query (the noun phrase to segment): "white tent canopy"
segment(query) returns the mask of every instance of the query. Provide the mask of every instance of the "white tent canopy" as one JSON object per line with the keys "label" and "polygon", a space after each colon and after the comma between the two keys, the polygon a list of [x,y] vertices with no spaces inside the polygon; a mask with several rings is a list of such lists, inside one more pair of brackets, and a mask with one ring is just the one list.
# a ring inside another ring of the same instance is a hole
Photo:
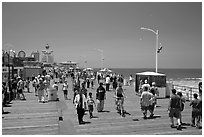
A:
{"label": "white tent canopy", "polygon": [[82,70],[84,71],[93,71],[93,68],[86,68],[84,69]]}
{"label": "white tent canopy", "polygon": [[158,73],[154,72],[142,72],[140,73],[135,73],[138,75],[144,75],[157,76],[165,76],[165,74]]}
{"label": "white tent canopy", "polygon": [[105,69],[100,70],[100,72],[111,72],[113,71],[107,68],[103,68]]}

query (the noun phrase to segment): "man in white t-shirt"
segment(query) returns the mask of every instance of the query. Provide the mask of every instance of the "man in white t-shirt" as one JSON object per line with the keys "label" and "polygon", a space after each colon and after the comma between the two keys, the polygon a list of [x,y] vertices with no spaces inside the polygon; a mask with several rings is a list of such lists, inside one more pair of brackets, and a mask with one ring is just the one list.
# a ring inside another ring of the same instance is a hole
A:
{"label": "man in white t-shirt", "polygon": [[108,74],[105,81],[106,85],[106,91],[109,91],[110,81],[110,76]]}
{"label": "man in white t-shirt", "polygon": [[66,101],[68,99],[67,94],[68,96],[68,84],[66,80],[65,80],[63,84],[62,89],[64,93],[64,97]]}
{"label": "man in white t-shirt", "polygon": [[147,110],[149,110],[149,106],[151,105],[151,100],[153,97],[153,96],[149,91],[148,87],[144,87],[142,94],[140,98],[140,102],[142,113],[143,111],[144,119],[148,118],[147,117]]}

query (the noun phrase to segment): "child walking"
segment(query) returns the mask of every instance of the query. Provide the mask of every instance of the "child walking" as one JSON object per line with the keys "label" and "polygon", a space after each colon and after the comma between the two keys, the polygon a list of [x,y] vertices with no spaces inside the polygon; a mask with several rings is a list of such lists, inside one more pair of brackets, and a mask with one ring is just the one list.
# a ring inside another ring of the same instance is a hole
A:
{"label": "child walking", "polygon": [[92,96],[92,94],[90,91],[89,96],[87,100],[88,108],[90,116],[90,118],[93,118],[93,106],[94,104],[96,108],[96,106],[95,102]]}

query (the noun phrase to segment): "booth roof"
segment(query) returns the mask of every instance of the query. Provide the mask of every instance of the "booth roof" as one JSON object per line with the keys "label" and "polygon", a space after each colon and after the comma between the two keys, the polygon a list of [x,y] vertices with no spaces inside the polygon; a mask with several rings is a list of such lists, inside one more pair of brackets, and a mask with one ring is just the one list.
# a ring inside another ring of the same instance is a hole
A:
{"label": "booth roof", "polygon": [[136,73],[136,75],[146,75],[159,76],[165,76],[165,74],[158,73],[154,72],[142,72],[140,73]]}

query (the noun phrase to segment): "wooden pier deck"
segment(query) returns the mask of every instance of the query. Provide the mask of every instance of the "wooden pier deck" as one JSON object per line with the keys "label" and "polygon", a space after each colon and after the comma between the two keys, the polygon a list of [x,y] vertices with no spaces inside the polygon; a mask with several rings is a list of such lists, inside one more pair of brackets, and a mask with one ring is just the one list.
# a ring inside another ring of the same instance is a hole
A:
{"label": "wooden pier deck", "polygon": [[[6,112],[10,112],[7,114],[2,114],[2,135],[17,135],[23,134],[32,135],[36,134],[40,135],[45,134],[52,135],[61,134],[68,135],[73,134],[82,135],[172,135],[170,134],[179,135],[202,135],[202,129],[197,129],[190,126],[191,120],[191,107],[189,106],[189,102],[186,102],[184,111],[182,113],[182,121],[187,124],[182,126],[182,131],[170,127],[170,121],[168,116],[167,107],[169,99],[158,99],[158,107],[155,108],[155,113],[154,118],[150,119],[143,119],[142,113],[140,109],[139,101],[139,97],[135,94],[133,86],[123,86],[125,93],[127,97],[125,100],[124,107],[127,112],[126,117],[122,117],[117,113],[115,109],[115,105],[113,96],[114,92],[112,91],[107,91],[105,103],[104,112],[97,112],[95,107],[94,110],[94,118],[90,119],[87,111],[84,117],[86,124],[80,125],[78,124],[76,111],[75,107],[72,102],[73,97],[73,93],[71,90],[71,82],[68,78],[69,87],[69,91],[68,96],[69,100],[64,100],[63,95],[62,88],[60,84],[58,94],[60,101],[58,102],[50,102],[42,104],[37,102],[37,97],[34,96],[34,93],[25,93],[27,100],[25,101],[13,101],[10,107],[4,108]],[[95,100],[95,96],[97,85],[92,89],[88,89],[88,92],[92,92]],[[60,116],[64,120],[58,121]]]}

